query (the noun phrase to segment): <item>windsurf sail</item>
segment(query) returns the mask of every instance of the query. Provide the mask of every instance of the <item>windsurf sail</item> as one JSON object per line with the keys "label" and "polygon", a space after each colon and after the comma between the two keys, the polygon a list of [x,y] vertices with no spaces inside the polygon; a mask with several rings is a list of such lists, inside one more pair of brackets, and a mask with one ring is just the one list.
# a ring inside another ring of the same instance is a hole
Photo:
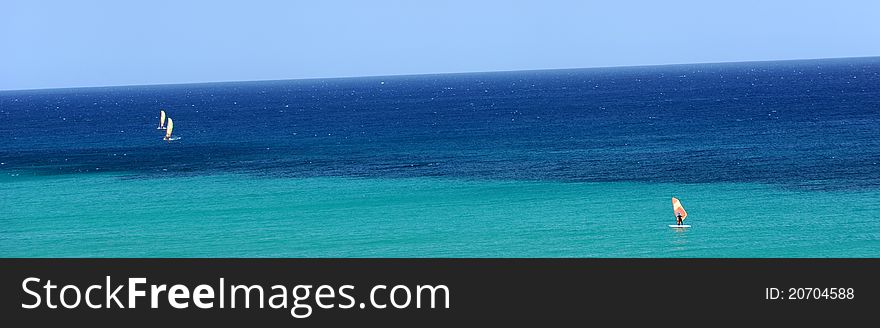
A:
{"label": "windsurf sail", "polygon": [[[675,216],[676,216],[676,219],[680,213],[682,221],[682,223],[687,216],[687,213],[681,204],[681,203],[678,198],[673,197],[672,200],[672,204]],[[170,125],[169,128],[170,130]]]}
{"label": "windsurf sail", "polygon": [[167,121],[167,127],[166,131],[165,140],[169,140],[171,138],[173,127],[173,122],[171,118],[169,117]]}
{"label": "windsurf sail", "polygon": [[160,116],[159,129],[164,128],[165,124],[166,116],[166,112],[165,114],[164,110],[160,110]]}

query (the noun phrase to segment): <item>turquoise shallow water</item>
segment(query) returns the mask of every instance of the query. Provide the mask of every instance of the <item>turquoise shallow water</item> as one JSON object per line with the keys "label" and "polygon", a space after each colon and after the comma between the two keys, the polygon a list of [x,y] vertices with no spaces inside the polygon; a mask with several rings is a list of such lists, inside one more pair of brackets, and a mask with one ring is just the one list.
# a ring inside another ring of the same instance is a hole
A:
{"label": "turquoise shallow water", "polygon": [[[626,182],[547,182],[429,178],[286,178],[231,174],[144,178],[118,173],[45,176],[5,175],[0,180],[4,193],[0,223],[0,256],[5,257],[875,257],[880,256],[880,191],[801,191],[754,183],[671,184]],[[686,222],[694,226],[683,232],[666,227],[674,222],[669,197],[679,196],[690,214]]]}

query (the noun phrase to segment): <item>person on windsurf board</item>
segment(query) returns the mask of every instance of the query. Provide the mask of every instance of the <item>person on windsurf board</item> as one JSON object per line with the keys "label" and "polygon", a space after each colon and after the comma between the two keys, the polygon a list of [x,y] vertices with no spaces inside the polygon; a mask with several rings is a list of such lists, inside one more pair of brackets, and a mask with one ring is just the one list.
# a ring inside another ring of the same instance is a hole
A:
{"label": "person on windsurf board", "polygon": [[164,140],[168,142],[169,142],[172,140],[171,135],[172,137],[173,125],[173,120],[169,117],[167,120],[166,134],[165,135]]}
{"label": "person on windsurf board", "polygon": [[683,226],[683,222],[686,217],[687,217],[687,213],[681,204],[681,203],[678,198],[673,197],[672,200],[673,209],[676,219],[676,226]]}
{"label": "person on windsurf board", "polygon": [[162,130],[166,129],[165,124],[166,116],[166,112],[165,114],[164,110],[160,110],[160,119],[159,126],[156,128]]}

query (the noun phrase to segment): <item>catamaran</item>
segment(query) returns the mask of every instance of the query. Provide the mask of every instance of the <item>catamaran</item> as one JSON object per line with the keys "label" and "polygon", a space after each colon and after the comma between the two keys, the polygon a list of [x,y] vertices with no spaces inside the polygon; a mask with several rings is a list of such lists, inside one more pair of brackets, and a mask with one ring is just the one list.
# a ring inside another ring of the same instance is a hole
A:
{"label": "catamaran", "polygon": [[166,116],[166,112],[165,114],[164,110],[160,110],[160,116],[159,127],[158,125],[157,129],[166,129],[165,124]]}
{"label": "catamaran", "polygon": [[169,141],[174,140],[170,137],[172,136],[173,126],[173,120],[169,117],[167,120],[167,124],[166,133],[164,139],[165,141]]}
{"label": "catamaran", "polygon": [[674,228],[687,228],[691,225],[684,225],[683,222],[686,217],[687,217],[687,213],[681,204],[680,200],[672,196],[672,204],[674,213],[676,218],[680,218],[680,222],[676,222],[679,223],[674,225],[669,225],[669,227]]}

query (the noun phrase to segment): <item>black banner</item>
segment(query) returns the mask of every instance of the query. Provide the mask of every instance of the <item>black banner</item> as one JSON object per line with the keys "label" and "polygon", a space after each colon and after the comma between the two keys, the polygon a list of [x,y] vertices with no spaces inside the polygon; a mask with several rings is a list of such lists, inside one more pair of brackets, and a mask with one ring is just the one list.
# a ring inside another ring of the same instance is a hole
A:
{"label": "black banner", "polygon": [[473,324],[523,324],[569,323],[583,325],[604,322],[714,326],[732,322],[845,323],[874,318],[880,306],[880,260],[876,259],[1,259],[0,272],[2,317],[13,322],[41,325],[78,323],[106,326],[189,324],[231,326],[258,324],[262,326],[361,325],[427,326]]}

